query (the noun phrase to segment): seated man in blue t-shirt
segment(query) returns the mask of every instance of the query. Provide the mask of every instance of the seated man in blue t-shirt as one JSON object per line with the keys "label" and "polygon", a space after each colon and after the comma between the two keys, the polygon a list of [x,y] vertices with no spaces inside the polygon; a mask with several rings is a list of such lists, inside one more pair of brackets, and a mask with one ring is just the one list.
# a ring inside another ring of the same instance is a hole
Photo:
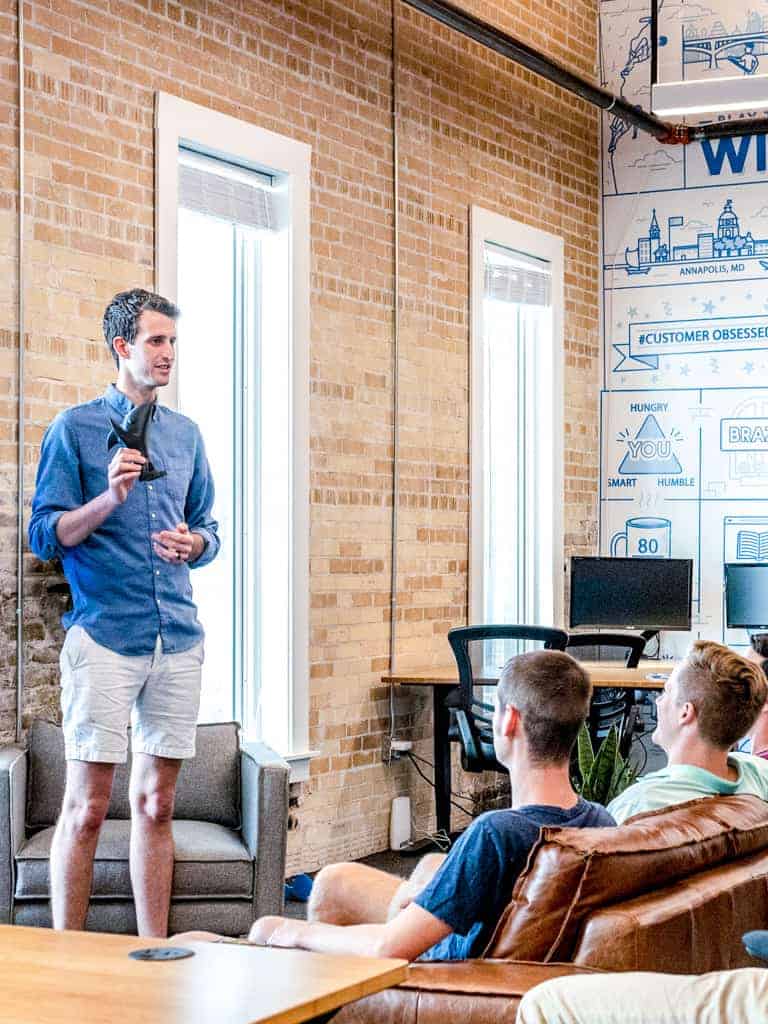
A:
{"label": "seated man in blue t-shirt", "polygon": [[509,770],[513,808],[485,813],[472,823],[445,858],[431,856],[414,871],[411,889],[427,884],[418,894],[403,892],[400,879],[361,864],[334,865],[321,870],[315,882],[307,921],[264,916],[253,925],[249,939],[253,943],[334,953],[444,960],[479,956],[486,947],[542,826],[594,827],[615,824],[604,808],[578,798],[571,785],[568,758],[590,703],[591,685],[588,675],[571,656],[555,651],[535,651],[512,658],[505,666],[497,688],[493,721],[494,745],[497,758]]}

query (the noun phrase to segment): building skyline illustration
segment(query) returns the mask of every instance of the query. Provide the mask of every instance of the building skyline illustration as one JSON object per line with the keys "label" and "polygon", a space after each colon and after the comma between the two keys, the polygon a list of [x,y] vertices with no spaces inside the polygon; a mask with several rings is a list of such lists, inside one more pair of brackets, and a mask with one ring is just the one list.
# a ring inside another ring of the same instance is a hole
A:
{"label": "building skyline illustration", "polygon": [[730,259],[768,257],[768,239],[755,239],[750,230],[744,231],[733,205],[733,200],[728,198],[718,218],[716,230],[699,232],[695,243],[673,244],[673,229],[683,226],[684,218],[680,216],[668,217],[664,240],[655,207],[652,211],[647,235],[638,238],[636,248],[626,246],[624,264],[617,264],[631,274],[646,274],[655,267],[684,264],[690,262],[706,262]]}

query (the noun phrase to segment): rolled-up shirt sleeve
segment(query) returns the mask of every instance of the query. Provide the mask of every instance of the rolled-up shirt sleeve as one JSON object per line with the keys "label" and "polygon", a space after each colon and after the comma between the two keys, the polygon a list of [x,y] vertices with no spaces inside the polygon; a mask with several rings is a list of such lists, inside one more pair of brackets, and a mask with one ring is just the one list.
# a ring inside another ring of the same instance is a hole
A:
{"label": "rolled-up shirt sleeve", "polygon": [[57,523],[64,513],[81,507],[84,503],[83,491],[79,467],[79,449],[76,438],[66,422],[66,414],[62,414],[53,421],[44,435],[36,477],[36,483],[28,532],[29,545],[34,554],[43,561],[62,554],[64,547],[60,544],[56,532]]}
{"label": "rolled-up shirt sleeve", "polygon": [[214,483],[206,455],[203,440],[198,431],[195,449],[195,460],[192,480],[187,495],[185,507],[185,520],[190,530],[200,535],[206,543],[200,556],[193,562],[189,563],[190,568],[198,568],[206,565],[213,561],[220,549],[220,540],[218,534],[218,522],[213,518],[212,511],[215,495]]}

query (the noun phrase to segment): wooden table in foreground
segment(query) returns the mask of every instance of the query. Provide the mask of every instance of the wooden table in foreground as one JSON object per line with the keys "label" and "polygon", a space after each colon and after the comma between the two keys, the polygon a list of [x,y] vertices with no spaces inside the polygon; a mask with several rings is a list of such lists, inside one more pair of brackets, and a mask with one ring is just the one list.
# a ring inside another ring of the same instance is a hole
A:
{"label": "wooden table in foreground", "polygon": [[195,951],[195,956],[182,960],[150,962],[131,960],[128,955],[131,950],[174,943],[127,936],[61,931],[0,925],[0,1023],[5,1024],[182,1024],[296,1024],[318,1018],[352,1001],[406,980],[407,961],[343,956],[329,956],[297,950],[192,942],[182,944]]}
{"label": "wooden table in foreground", "polygon": [[[455,704],[458,687],[458,673],[455,665],[450,667],[407,671],[382,675],[382,682],[417,687],[431,687],[433,699],[433,737],[436,826],[438,830],[450,831],[451,766],[448,734],[451,706]],[[584,661],[580,664],[589,672],[594,688],[622,688],[634,690],[663,690],[665,679],[674,667],[674,663],[644,660],[636,669],[625,668],[621,663]],[[479,684],[495,685],[500,670],[493,670],[486,679],[478,679]]]}

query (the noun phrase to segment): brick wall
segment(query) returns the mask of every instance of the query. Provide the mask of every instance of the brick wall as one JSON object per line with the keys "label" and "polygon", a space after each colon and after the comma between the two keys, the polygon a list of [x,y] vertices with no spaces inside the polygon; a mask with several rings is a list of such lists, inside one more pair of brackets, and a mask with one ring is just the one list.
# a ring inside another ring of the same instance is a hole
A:
{"label": "brick wall", "polygon": [[[118,289],[153,282],[153,96],[160,89],[312,144],[311,535],[311,745],[322,750],[308,783],[297,789],[289,857],[292,871],[385,847],[390,797],[412,792],[420,825],[428,826],[431,796],[407,765],[382,766],[381,749],[388,718],[388,693],[378,680],[387,663],[390,594],[392,226],[391,43],[389,3],[379,0],[223,3],[32,0],[26,4],[27,320],[26,486],[28,503],[41,433],[57,410],[94,396],[112,376],[98,327],[104,302]],[[473,202],[565,237],[566,264],[565,524],[567,553],[594,550],[597,476],[597,117],[588,106],[401,5],[400,10],[401,316],[398,662],[400,666],[450,662],[445,632],[464,621],[467,589],[468,487],[468,207]],[[0,0],[0,252],[7,270],[0,280],[0,422],[1,532],[0,739],[11,738],[14,724],[15,364],[17,339],[15,242],[16,84],[14,3]],[[597,15],[593,0],[468,3],[467,7],[585,75],[594,71]],[[28,555],[25,605],[28,717],[56,713],[60,598],[47,592],[53,573]],[[423,697],[398,697],[398,716],[428,754],[429,708]]]}

